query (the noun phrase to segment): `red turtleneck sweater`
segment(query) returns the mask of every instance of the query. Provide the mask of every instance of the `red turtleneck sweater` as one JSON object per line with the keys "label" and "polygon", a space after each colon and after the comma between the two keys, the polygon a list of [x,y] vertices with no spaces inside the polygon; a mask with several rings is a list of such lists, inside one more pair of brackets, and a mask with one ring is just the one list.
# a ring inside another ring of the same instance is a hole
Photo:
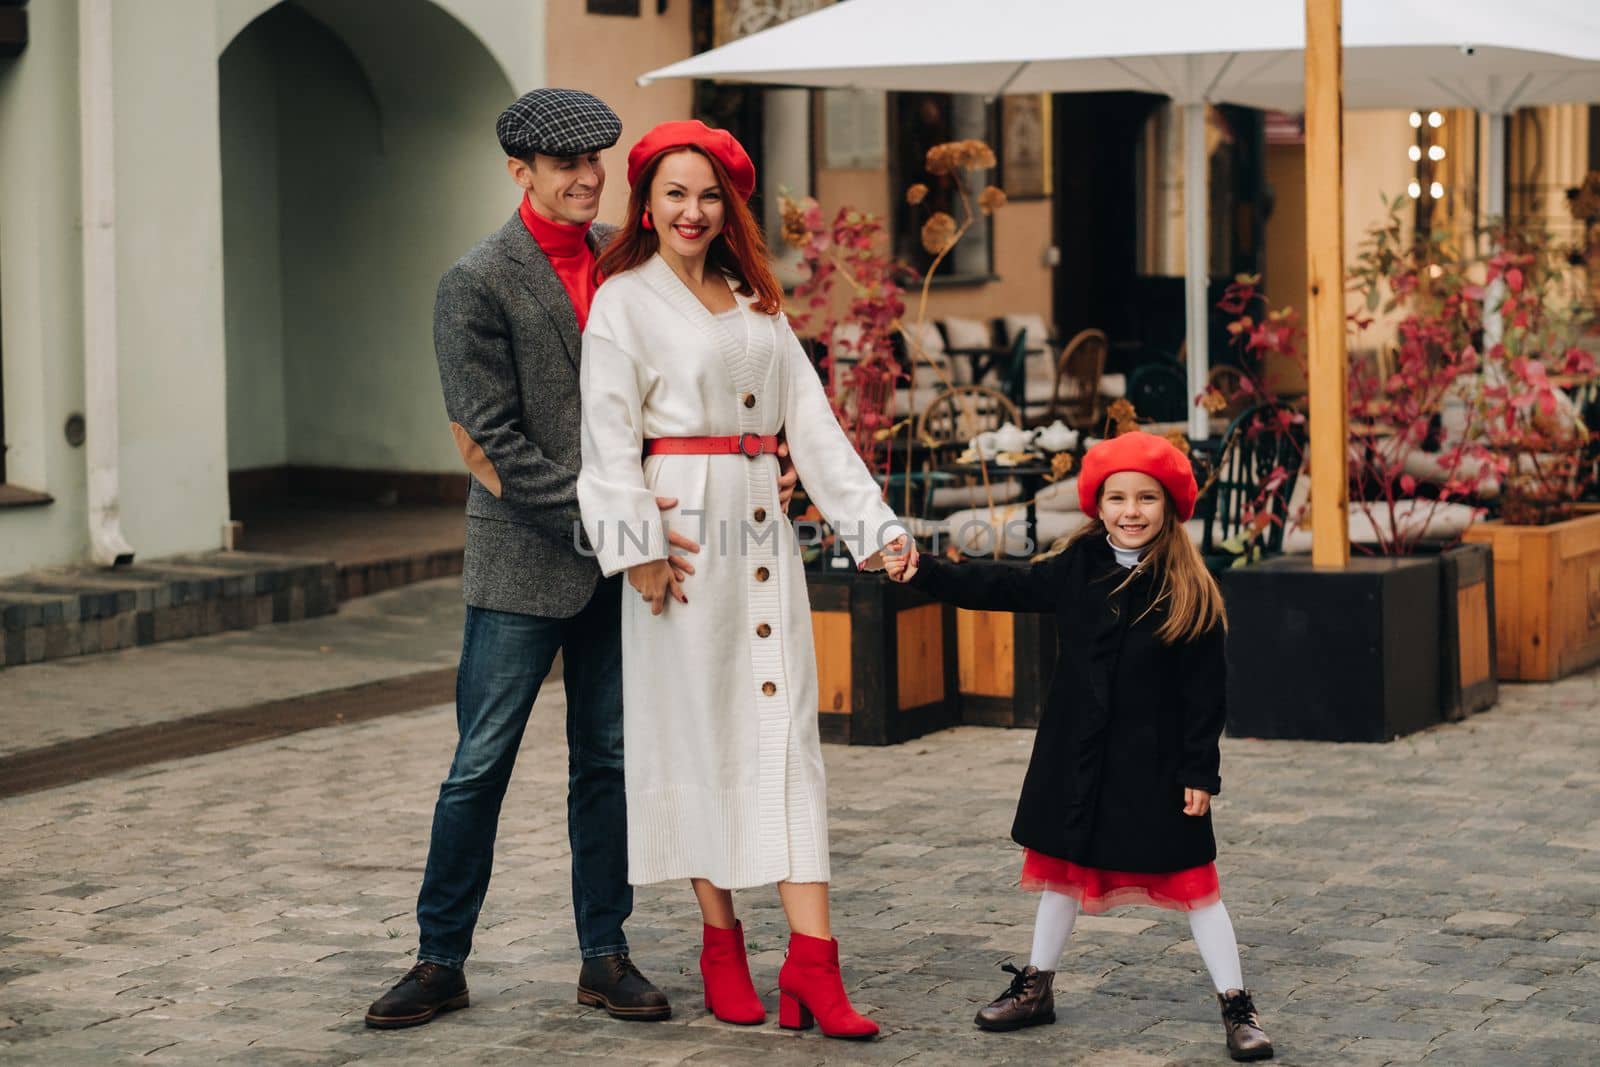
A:
{"label": "red turtleneck sweater", "polygon": [[585,327],[596,286],[593,274],[595,257],[586,240],[591,224],[576,225],[549,220],[536,212],[525,193],[519,212],[523,223],[549,260],[572,303],[580,330]]}

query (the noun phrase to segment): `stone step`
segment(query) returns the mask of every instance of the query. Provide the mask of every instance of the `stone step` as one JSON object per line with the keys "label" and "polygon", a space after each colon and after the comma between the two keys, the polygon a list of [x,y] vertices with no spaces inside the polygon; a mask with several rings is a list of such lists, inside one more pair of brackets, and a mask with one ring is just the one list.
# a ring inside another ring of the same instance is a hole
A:
{"label": "stone step", "polygon": [[35,571],[0,579],[0,668],[326,615],[337,610],[342,590],[339,566],[332,561],[252,552],[218,551],[145,561],[117,569],[84,565]]}
{"label": "stone step", "polygon": [[462,574],[464,554],[460,548],[447,548],[382,559],[341,562],[337,563],[339,599],[343,601],[435,578],[454,576]]}

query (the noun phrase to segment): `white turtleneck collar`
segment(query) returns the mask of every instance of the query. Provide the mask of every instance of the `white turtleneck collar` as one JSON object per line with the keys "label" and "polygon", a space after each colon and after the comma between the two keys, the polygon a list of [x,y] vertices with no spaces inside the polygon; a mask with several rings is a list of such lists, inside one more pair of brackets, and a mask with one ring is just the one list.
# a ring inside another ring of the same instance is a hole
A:
{"label": "white turtleneck collar", "polygon": [[1107,541],[1113,551],[1117,563],[1124,568],[1131,569],[1137,565],[1142,554],[1140,549],[1129,549],[1117,546],[1108,533]]}

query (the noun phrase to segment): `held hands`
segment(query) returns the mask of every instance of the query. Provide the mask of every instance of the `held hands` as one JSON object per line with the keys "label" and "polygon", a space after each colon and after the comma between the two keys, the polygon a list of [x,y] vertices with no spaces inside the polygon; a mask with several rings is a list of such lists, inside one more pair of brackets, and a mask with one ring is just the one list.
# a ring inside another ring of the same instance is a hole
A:
{"label": "held hands", "polygon": [[884,561],[886,572],[893,581],[900,583],[909,582],[916,574],[917,551],[914,545],[901,535],[884,547]]}
{"label": "held hands", "polygon": [[[680,603],[687,604],[687,599],[682,589],[682,581],[696,571],[684,555],[670,551],[675,548],[695,554],[701,549],[698,543],[679,532],[668,531],[669,553],[667,559],[651,561],[628,568],[628,582],[651,607],[652,615],[659,615],[664,611],[666,599],[669,595]],[[658,508],[665,511],[678,506],[677,498],[656,497]]]}
{"label": "held hands", "polygon": [[[686,576],[694,575],[695,570],[684,555],[671,553],[674,548],[693,553],[698,553],[701,547],[697,542],[680,533],[669,529],[668,536],[669,554],[667,560],[673,571],[673,575],[680,584]],[[679,502],[677,498],[657,497],[656,502],[659,509],[664,512],[676,507]]]}
{"label": "held hands", "polygon": [[1189,787],[1185,787],[1185,802],[1183,810],[1184,814],[1191,816],[1203,816],[1209,812],[1211,795],[1203,790]]}
{"label": "held hands", "polygon": [[663,612],[667,595],[687,605],[687,600],[682,591],[680,580],[667,560],[655,560],[628,568],[628,582],[650,606],[652,615],[659,615]]}

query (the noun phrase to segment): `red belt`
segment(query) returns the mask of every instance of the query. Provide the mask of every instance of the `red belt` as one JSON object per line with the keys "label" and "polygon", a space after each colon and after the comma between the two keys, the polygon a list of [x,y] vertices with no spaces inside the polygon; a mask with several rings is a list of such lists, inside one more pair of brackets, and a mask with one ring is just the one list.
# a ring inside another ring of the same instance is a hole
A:
{"label": "red belt", "polygon": [[775,453],[779,443],[777,435],[761,435],[750,433],[744,433],[739,435],[648,439],[644,441],[643,455],[722,455],[726,454],[743,455],[753,460],[764,454]]}

